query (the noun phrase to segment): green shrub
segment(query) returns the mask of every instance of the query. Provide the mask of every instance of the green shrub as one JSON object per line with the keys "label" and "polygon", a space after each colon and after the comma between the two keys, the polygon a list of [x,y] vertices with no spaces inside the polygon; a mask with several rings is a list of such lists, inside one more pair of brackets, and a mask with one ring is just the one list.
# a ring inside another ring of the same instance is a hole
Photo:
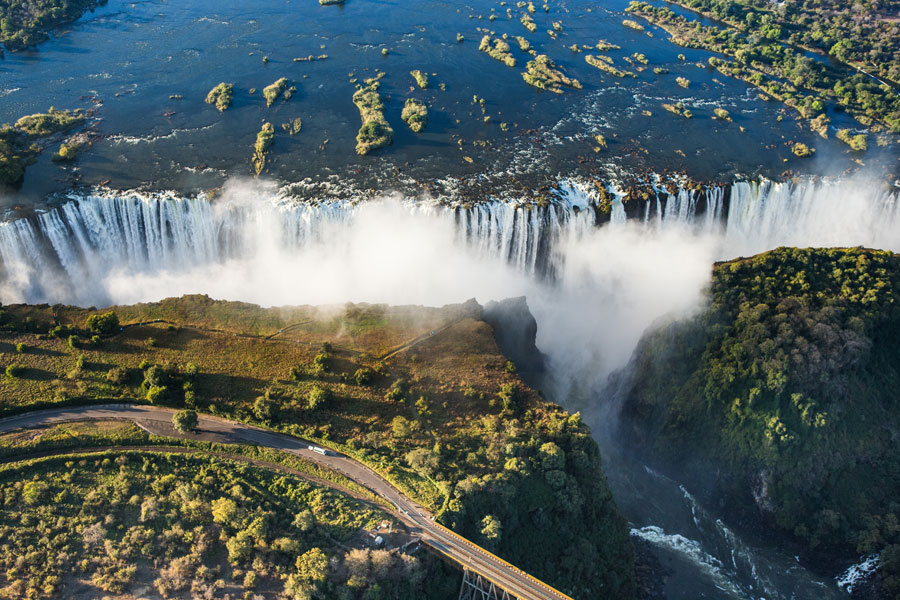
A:
{"label": "green shrub", "polygon": [[118,367],[114,367],[107,371],[106,378],[110,383],[118,384],[122,384],[126,382],[127,376],[127,372],[124,368]]}
{"label": "green shrub", "polygon": [[323,352],[316,355],[313,362],[315,372],[319,374],[330,371],[330,365],[331,367],[330,356],[328,353],[323,351]]}
{"label": "green shrub", "polygon": [[87,319],[86,324],[88,329],[92,332],[102,335],[108,335],[116,333],[120,330],[120,322],[117,315],[113,310],[106,313],[90,315]]}
{"label": "green shrub", "polygon": [[409,391],[409,385],[405,378],[400,378],[394,382],[386,394],[385,399],[392,402],[402,402],[407,398]]}
{"label": "green shrub", "polygon": [[11,378],[16,378],[20,376],[24,371],[24,366],[17,364],[11,364],[7,366],[5,371],[7,376]]}
{"label": "green shrub", "polygon": [[198,425],[198,414],[193,410],[182,410],[173,414],[172,423],[176,431],[183,433],[192,431],[196,429]]}
{"label": "green shrub", "polygon": [[372,369],[367,367],[364,367],[357,370],[354,374],[354,379],[357,385],[364,386],[371,384],[374,381],[375,373]]}
{"label": "green shrub", "polygon": [[307,395],[307,405],[309,409],[314,410],[322,406],[331,400],[332,394],[330,390],[319,386],[316,386],[311,389]]}
{"label": "green shrub", "polygon": [[146,399],[152,404],[157,404],[162,403],[169,399],[169,393],[167,387],[163,386],[152,386],[147,390]]}

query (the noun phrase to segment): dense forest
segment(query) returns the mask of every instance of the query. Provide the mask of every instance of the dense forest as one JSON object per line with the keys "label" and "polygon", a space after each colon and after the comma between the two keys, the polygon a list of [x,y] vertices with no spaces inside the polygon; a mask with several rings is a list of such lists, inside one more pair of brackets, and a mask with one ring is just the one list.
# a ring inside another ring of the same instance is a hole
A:
{"label": "dense forest", "polygon": [[100,593],[120,594],[136,587],[151,588],[163,598],[211,598],[224,593],[243,598],[281,597],[299,600],[322,596],[341,600],[437,597],[456,591],[458,575],[429,554],[420,557],[372,547],[360,530],[373,530],[390,517],[360,502],[293,476],[270,472],[258,467],[222,459],[153,451],[126,450],[77,456],[59,456],[10,464],[0,468],[0,597],[22,599],[69,597],[73,590],[94,586]]}
{"label": "dense forest", "polygon": [[[674,43],[686,47],[697,48],[726,55],[730,59],[710,58],[709,64],[724,74],[747,82],[759,88],[766,98],[774,98],[797,110],[802,117],[809,120],[811,129],[826,137],[829,119],[825,114],[828,101],[851,114],[861,123],[877,130],[887,128],[895,132],[900,131],[900,95],[890,86],[852,68],[809,57],[783,40],[784,32],[768,13],[746,16],[739,27],[723,27],[702,24],[696,20],[687,18],[664,7],[655,7],[643,2],[632,1],[627,11],[645,18],[666,30]],[[897,23],[888,25],[894,34],[883,36],[882,45],[886,44],[895,55],[898,51]]]}
{"label": "dense forest", "polygon": [[107,0],[0,0],[0,41],[7,49],[16,50],[35,45],[48,39],[48,32],[54,28],[74,21],[81,17],[84,12],[106,4]]}
{"label": "dense forest", "polygon": [[900,421],[897,393],[900,379],[900,256],[888,252],[859,249],[779,249],[755,257],[719,264],[714,268],[710,306],[695,318],[670,325],[645,336],[633,359],[634,379],[622,407],[622,437],[648,449],[648,455],[670,471],[684,475],[696,487],[724,497],[732,511],[764,520],[802,545],[810,556],[851,559],[861,554],[881,553],[880,586],[890,598],[900,593],[900,499],[900,459],[895,449]]}
{"label": "dense forest", "polygon": [[857,0],[851,3],[834,0],[790,0],[774,3],[763,0],[677,0],[678,4],[724,22],[747,33],[754,33],[767,40],[780,40],[796,46],[813,50],[895,82],[900,82],[900,3],[896,0]]}

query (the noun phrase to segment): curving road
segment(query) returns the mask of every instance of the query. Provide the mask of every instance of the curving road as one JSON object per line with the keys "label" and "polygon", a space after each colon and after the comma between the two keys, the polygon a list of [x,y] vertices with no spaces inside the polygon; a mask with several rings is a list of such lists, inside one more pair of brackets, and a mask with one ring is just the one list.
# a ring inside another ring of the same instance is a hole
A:
{"label": "curving road", "polygon": [[354,459],[330,451],[326,456],[311,451],[312,444],[306,440],[233,421],[200,414],[198,430],[189,434],[178,434],[171,425],[174,410],[155,406],[116,404],[63,408],[32,412],[0,420],[0,433],[7,433],[17,429],[90,419],[109,419],[130,420],[146,431],[157,435],[186,438],[212,442],[250,444],[274,449],[297,455],[337,471],[388,500],[395,508],[395,515],[409,525],[414,532],[421,536],[423,542],[460,565],[480,574],[521,600],[568,600],[572,599],[435,522],[429,512],[405,496],[374,471]]}

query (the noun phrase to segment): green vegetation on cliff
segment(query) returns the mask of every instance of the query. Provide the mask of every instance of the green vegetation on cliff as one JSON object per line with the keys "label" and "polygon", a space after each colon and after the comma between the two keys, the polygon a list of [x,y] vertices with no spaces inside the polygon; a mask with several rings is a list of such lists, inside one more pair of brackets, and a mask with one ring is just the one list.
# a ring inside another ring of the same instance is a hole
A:
{"label": "green vegetation on cliff", "polygon": [[7,49],[16,50],[35,45],[48,39],[48,32],[54,28],[70,23],[81,17],[84,12],[106,4],[107,0],[0,0],[0,41]]}
{"label": "green vegetation on cliff", "polygon": [[371,305],[266,309],[242,303],[216,302],[200,295],[113,309],[124,331],[91,339],[91,329],[113,320],[108,312],[57,306],[6,306],[0,321],[0,365],[21,365],[14,377],[0,377],[0,409],[8,413],[52,405],[106,401],[149,401],[224,416],[307,438],[361,460],[435,513],[440,521],[523,569],[578,598],[634,596],[633,559],[626,523],[620,518],[603,476],[598,448],[578,415],[570,415],[525,386],[497,347],[492,328],[480,318],[480,307],[473,303],[436,309]]}
{"label": "green vegetation on cliff", "polygon": [[[737,510],[755,514],[758,509],[778,529],[794,537],[814,553],[849,557],[881,551],[887,558],[900,556],[900,498],[900,458],[895,447],[900,424],[897,390],[900,383],[900,255],[862,249],[778,249],[755,257],[718,264],[714,269],[709,307],[698,317],[647,334],[636,353],[634,382],[623,406],[626,436],[647,445],[660,462],[702,487],[710,484]],[[900,592],[900,559],[882,561],[881,580],[892,596]]]}

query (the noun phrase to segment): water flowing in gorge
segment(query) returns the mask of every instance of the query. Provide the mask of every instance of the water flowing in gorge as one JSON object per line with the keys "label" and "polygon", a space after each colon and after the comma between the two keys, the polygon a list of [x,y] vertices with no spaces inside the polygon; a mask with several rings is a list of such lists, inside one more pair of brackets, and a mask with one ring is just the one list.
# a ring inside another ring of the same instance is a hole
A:
{"label": "water flowing in gorge", "polygon": [[626,364],[642,333],[660,319],[687,314],[702,306],[712,262],[782,246],[865,246],[900,251],[900,207],[897,192],[855,182],[811,183],[743,182],[700,190],[661,190],[636,199],[611,188],[608,196],[581,182],[562,182],[554,199],[543,206],[512,199],[492,199],[476,205],[452,205],[395,197],[372,202],[322,201],[316,204],[297,203],[266,190],[233,183],[216,199],[106,192],[70,196],[69,201],[39,214],[0,224],[0,302],[60,302],[100,306],[156,300],[190,292],[272,306],[355,301],[439,305],[475,297],[481,302],[525,294],[538,323],[538,346],[548,357],[553,378],[544,385],[567,409],[582,409],[607,455],[606,468],[620,504],[633,524],[634,535],[666,553],[672,581],[696,597],[775,598],[805,597],[838,598],[833,582],[822,581],[771,547],[762,552],[748,545],[677,484],[620,457],[603,442],[604,427],[596,411],[596,384]]}

